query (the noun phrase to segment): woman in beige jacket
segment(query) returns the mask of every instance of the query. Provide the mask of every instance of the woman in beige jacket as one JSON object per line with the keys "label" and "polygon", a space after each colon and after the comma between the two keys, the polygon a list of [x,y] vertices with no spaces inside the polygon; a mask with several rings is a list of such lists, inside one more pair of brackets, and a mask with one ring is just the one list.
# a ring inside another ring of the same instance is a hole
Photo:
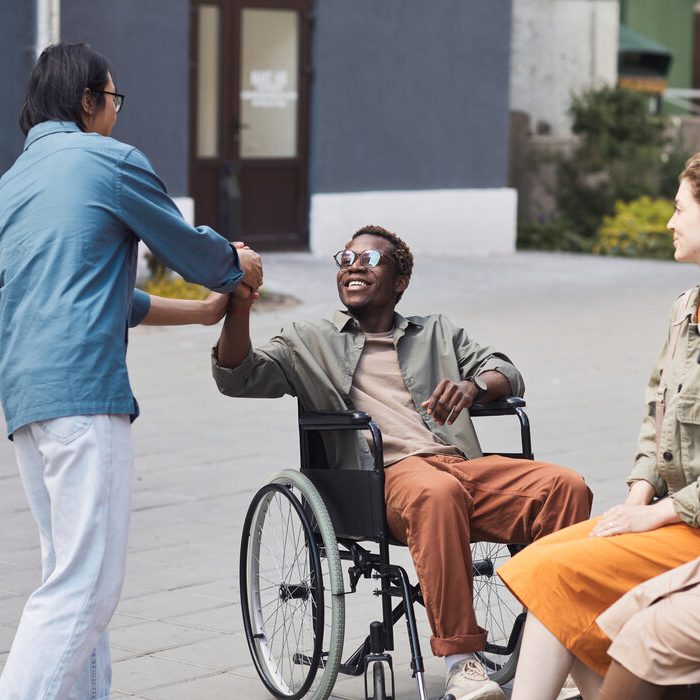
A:
{"label": "woman in beige jacket", "polygon": [[[629,687],[633,678],[642,679],[644,690],[625,697],[618,692],[607,698],[661,698],[665,686],[679,685],[697,677],[700,660],[700,613],[697,559],[700,555],[700,371],[699,288],[684,292],[674,304],[669,331],[647,389],[645,416],[640,433],[634,468],[628,478],[629,492],[625,501],[599,517],[558,531],[533,543],[497,571],[528,611],[512,700],[555,700],[565,677],[570,671],[585,700],[596,699],[613,656],[617,661],[605,683],[613,683],[626,668]],[[676,261],[700,264],[700,153],[689,159],[680,178],[675,211],[667,226],[673,234]],[[598,617],[616,603],[608,614]]]}
{"label": "woman in beige jacket", "polygon": [[[661,696],[664,689],[660,682],[672,680],[675,685],[700,683],[700,558],[656,577],[634,588],[597,618],[597,624],[613,642],[607,651],[612,661],[598,696],[598,700],[652,700]],[[679,691],[676,697],[688,697]],[[664,698],[673,697],[666,692]]]}

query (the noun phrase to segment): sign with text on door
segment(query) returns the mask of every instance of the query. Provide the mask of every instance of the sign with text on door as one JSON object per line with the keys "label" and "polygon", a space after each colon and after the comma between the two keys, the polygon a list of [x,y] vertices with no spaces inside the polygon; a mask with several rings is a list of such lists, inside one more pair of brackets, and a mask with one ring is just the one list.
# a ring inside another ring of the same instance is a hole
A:
{"label": "sign with text on door", "polygon": [[299,32],[298,14],[294,10],[244,9],[242,15],[242,56],[241,67],[240,120],[243,127],[240,139],[240,156],[244,158],[292,158],[297,156],[298,52]]}
{"label": "sign with text on door", "polygon": [[276,109],[288,107],[289,102],[295,102],[298,98],[297,91],[287,90],[289,82],[288,70],[258,70],[252,69],[249,74],[248,83],[254,89],[241,91],[241,101],[249,101],[251,106],[263,109]]}

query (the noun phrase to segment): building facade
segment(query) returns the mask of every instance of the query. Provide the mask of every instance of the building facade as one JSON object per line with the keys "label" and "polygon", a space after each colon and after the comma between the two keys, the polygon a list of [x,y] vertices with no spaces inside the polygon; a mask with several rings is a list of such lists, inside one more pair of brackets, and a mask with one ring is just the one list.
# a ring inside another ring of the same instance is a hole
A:
{"label": "building facade", "polygon": [[568,110],[573,96],[591,88],[615,84],[617,80],[617,66],[619,11],[617,0],[513,0],[512,61],[510,92],[510,109],[528,115],[533,132],[561,137],[570,135],[571,119]]}
{"label": "building facade", "polygon": [[443,253],[508,252],[515,248],[516,193],[507,186],[511,0],[156,0],[5,0],[0,9],[0,23],[12,37],[0,47],[4,69],[0,78],[5,98],[0,105],[0,168],[5,171],[21,148],[22,137],[16,125],[29,68],[46,34],[46,4],[58,15],[52,29],[64,41],[86,41],[111,59],[117,89],[127,97],[113,135],[144,150],[188,217],[260,249],[309,249],[320,254],[334,253],[355,229],[370,222],[398,231],[416,251]]}

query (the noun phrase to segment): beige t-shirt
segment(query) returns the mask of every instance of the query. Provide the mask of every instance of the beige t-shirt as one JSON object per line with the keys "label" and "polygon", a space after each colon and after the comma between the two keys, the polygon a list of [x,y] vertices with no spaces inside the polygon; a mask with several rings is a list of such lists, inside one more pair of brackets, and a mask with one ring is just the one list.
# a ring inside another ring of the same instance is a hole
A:
{"label": "beige t-shirt", "polygon": [[354,406],[372,417],[382,430],[385,466],[411,455],[422,454],[439,454],[463,456],[456,447],[444,444],[426,425],[414,404],[399,367],[397,352],[393,342],[393,330],[386,333],[365,333],[365,344],[353,378],[349,396]]}

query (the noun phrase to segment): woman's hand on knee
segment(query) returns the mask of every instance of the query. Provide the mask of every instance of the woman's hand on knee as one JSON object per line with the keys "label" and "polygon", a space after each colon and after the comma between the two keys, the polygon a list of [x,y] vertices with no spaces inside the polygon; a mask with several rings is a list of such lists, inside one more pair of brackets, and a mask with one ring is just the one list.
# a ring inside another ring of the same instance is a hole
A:
{"label": "woman's hand on knee", "polygon": [[670,499],[665,499],[652,505],[638,505],[624,504],[618,505],[606,511],[591,531],[589,536],[598,536],[603,537],[634,532],[643,532],[653,530],[668,524],[681,521],[676,512]]}

